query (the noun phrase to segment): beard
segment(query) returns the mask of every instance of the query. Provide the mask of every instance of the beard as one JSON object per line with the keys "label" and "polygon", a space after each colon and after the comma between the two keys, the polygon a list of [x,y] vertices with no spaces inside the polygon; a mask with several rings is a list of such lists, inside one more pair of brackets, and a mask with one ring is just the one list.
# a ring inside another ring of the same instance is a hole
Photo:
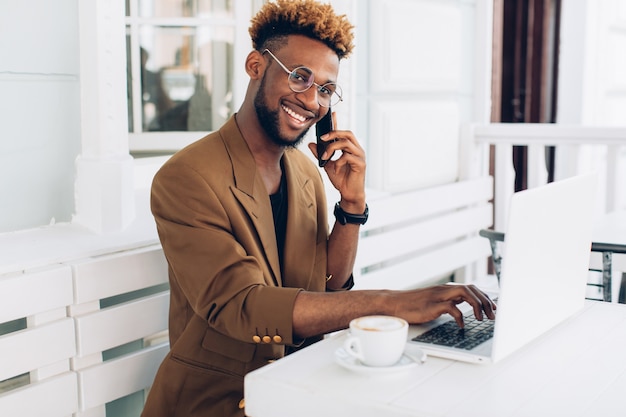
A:
{"label": "beard", "polygon": [[291,137],[286,137],[282,135],[279,129],[279,110],[273,112],[267,105],[266,95],[265,92],[266,91],[265,74],[261,80],[261,84],[254,100],[254,106],[259,122],[273,143],[279,146],[296,148],[302,141],[308,130],[308,128],[295,138]]}

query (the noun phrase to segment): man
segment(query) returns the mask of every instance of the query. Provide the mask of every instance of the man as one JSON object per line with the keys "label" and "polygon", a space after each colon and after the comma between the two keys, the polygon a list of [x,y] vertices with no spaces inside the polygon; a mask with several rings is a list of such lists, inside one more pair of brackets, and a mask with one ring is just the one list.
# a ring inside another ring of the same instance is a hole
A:
{"label": "man", "polygon": [[[250,80],[244,101],[238,112],[220,129],[174,155],[155,176],[152,192],[152,208],[169,268],[171,291],[170,320],[170,351],[159,370],[147,401],[143,416],[244,416],[243,380],[246,373],[283,356],[287,350],[304,346],[330,331],[346,328],[351,318],[371,314],[397,315],[414,324],[428,321],[449,312],[463,325],[457,304],[467,300],[478,317],[494,317],[495,305],[481,292],[472,286],[441,286],[405,292],[385,291],[350,291],[360,224],[367,220],[365,193],[365,154],[352,132],[336,130],[323,137],[329,143],[324,160],[336,150],[340,156],[326,164],[324,171],[341,196],[335,212],[338,219],[329,235],[325,194],[319,168],[295,147],[309,129],[329,111],[329,106],[339,99],[340,90],[336,85],[340,61],[352,51],[352,27],[343,16],[336,16],[331,7],[311,0],[279,0],[265,5],[252,21],[250,31],[254,49],[246,59],[245,68]],[[308,144],[312,154],[317,156],[315,144]]]}

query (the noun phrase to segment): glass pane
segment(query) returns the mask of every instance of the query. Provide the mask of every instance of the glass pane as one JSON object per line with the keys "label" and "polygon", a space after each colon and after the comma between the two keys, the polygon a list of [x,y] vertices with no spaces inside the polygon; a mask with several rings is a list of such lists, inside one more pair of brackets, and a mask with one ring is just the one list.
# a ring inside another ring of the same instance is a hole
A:
{"label": "glass pane", "polygon": [[216,26],[191,28],[187,27],[162,27],[143,25],[140,29],[142,76],[143,131],[208,131],[221,124],[232,114],[233,28]]}
{"label": "glass pane", "polygon": [[168,18],[177,17],[204,17],[214,15],[218,15],[223,18],[226,15],[230,15],[232,11],[232,0],[139,0],[139,13],[141,17],[164,17]]}

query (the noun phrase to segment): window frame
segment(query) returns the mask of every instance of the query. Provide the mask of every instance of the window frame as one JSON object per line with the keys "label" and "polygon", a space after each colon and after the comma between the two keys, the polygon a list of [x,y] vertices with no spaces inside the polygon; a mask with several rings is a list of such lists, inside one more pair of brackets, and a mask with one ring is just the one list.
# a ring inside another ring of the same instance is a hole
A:
{"label": "window frame", "polygon": [[125,16],[125,30],[128,34],[130,39],[131,78],[128,83],[132,91],[133,108],[132,119],[133,130],[128,132],[129,150],[132,155],[137,156],[159,154],[171,154],[206,135],[210,131],[184,131],[146,132],[141,130],[142,110],[141,104],[140,47],[139,41],[141,25],[152,25],[160,27],[196,27],[215,24],[232,27],[234,35],[233,42],[233,113],[243,100],[247,79],[244,69],[245,56],[251,48],[251,42],[246,30],[253,15],[265,2],[261,0],[232,0],[232,15],[227,17],[175,17],[171,18],[163,17],[140,17],[138,9],[138,0],[129,0],[129,16]]}

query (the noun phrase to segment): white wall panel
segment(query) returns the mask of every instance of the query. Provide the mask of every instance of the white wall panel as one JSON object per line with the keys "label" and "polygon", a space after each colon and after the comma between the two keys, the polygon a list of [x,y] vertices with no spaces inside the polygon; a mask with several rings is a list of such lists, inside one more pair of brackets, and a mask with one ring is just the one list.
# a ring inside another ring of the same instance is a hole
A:
{"label": "white wall panel", "polygon": [[78,76],[70,76],[18,74],[4,75],[0,72],[0,113],[2,117],[2,139],[0,143],[0,189],[4,195],[0,220],[0,231],[11,231],[58,222],[70,222],[74,203],[73,177],[74,173],[74,161],[80,150]]}
{"label": "white wall panel", "polygon": [[[626,126],[626,3],[622,0],[579,0],[563,2],[559,65],[558,111],[557,122],[563,124],[597,126]],[[609,148],[594,146],[559,146],[556,155],[556,178],[566,178],[579,172],[583,172],[592,166],[616,166],[617,171],[626,165],[626,147]],[[624,208],[626,203],[620,193],[608,192],[598,198],[606,203],[604,209],[611,210]],[[625,177],[616,172],[616,190],[624,189],[618,180]],[[600,181],[610,183],[611,173],[607,173],[608,177],[601,171]]]}
{"label": "white wall panel", "polygon": [[71,220],[74,204],[73,184],[74,162],[80,148],[80,115],[78,82],[78,20],[75,0],[24,0],[22,1],[0,1],[0,113],[2,117],[0,148],[0,190],[3,194],[2,213],[0,220],[0,233],[46,225],[58,221],[67,222]]}
{"label": "white wall panel", "polygon": [[421,187],[455,181],[458,175],[459,129],[459,111],[457,103],[453,100],[396,100],[372,103],[371,131],[372,135],[370,164],[376,172],[385,172],[384,176],[372,178],[373,186],[390,191],[396,191],[416,187]]}
{"label": "white wall panel", "polygon": [[372,88],[373,92],[391,92],[457,90],[460,82],[459,78],[461,62],[461,11],[456,3],[444,1],[389,0],[372,2],[372,32],[376,35],[371,37]]}
{"label": "white wall panel", "polygon": [[78,41],[76,0],[22,0],[0,2],[0,72],[21,73],[56,74],[75,74],[78,67]]}
{"label": "white wall panel", "polygon": [[368,174],[368,187],[393,192],[446,184],[460,179],[461,158],[472,158],[460,153],[460,125],[467,122],[486,122],[489,113],[489,103],[491,68],[491,29],[492,17],[492,2],[488,0],[370,0],[362,5],[368,10],[359,14],[367,16],[369,30],[361,30],[360,48],[366,47],[366,54],[356,75],[367,81],[359,92],[360,105],[368,116],[365,129],[367,146]]}
{"label": "white wall panel", "polygon": [[625,27],[620,30],[611,31],[608,35],[608,50],[613,52],[607,56],[610,63],[607,69],[609,75],[608,82],[609,86],[616,89],[622,89],[622,94],[626,94],[626,67],[626,22],[623,23]]}

